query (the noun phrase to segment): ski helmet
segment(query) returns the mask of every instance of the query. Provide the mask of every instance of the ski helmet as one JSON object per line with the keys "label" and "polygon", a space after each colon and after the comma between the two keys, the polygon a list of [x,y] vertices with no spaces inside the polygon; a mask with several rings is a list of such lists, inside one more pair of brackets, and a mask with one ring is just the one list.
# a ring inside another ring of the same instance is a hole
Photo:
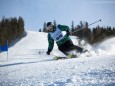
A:
{"label": "ski helmet", "polygon": [[47,24],[47,28],[49,25],[53,25],[52,22],[48,22]]}

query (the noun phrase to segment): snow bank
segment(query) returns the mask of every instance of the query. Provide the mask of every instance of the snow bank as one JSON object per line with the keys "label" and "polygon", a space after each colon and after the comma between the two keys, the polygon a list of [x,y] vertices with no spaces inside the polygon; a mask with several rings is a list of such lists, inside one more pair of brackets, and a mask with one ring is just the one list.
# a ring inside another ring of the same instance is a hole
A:
{"label": "snow bank", "polygon": [[115,54],[115,37],[113,38],[107,39],[101,43],[96,47],[96,49],[100,49],[100,51],[103,51],[107,54],[112,55],[110,54]]}

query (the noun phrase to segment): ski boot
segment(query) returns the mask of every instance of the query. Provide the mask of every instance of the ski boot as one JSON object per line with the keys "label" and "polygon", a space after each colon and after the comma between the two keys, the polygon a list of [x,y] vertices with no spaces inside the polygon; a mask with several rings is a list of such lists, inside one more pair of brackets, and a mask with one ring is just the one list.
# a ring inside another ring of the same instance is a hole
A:
{"label": "ski boot", "polygon": [[70,54],[66,57],[69,59],[72,58],[76,58],[76,55]]}
{"label": "ski boot", "polygon": [[57,60],[58,60],[58,58],[60,57],[56,56],[52,59]]}

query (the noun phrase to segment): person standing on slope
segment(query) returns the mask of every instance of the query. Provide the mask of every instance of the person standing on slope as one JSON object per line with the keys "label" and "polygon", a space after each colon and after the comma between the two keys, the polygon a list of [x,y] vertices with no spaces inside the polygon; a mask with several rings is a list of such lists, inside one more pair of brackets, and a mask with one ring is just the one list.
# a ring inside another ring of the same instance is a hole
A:
{"label": "person standing on slope", "polygon": [[[59,50],[67,56],[67,58],[73,58],[76,56],[71,54],[68,52],[72,50],[76,50],[76,51],[81,53],[84,52],[84,49],[78,46],[74,45],[72,41],[69,36],[70,34],[70,30],[68,26],[64,25],[57,25],[56,27],[51,23],[53,22],[48,22],[47,24],[48,38],[48,42],[49,44],[47,53],[46,51],[47,55],[50,55],[50,53],[53,49],[54,45],[54,42],[55,40]],[[62,31],[66,31],[66,35],[64,35],[63,36]]]}

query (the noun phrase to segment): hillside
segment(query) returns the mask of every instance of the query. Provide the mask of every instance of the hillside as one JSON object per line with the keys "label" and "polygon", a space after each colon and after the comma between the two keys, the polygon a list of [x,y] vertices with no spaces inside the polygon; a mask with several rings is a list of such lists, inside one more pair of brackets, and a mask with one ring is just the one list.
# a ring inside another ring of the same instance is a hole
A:
{"label": "hillside", "polygon": [[[0,86],[98,86],[115,86],[115,52],[114,54],[115,48],[115,38],[108,39],[106,40],[102,43],[98,44],[98,46],[94,47],[95,46],[86,45],[85,47],[91,51],[89,55],[91,56],[87,57],[87,54],[82,55],[78,58],[62,60],[54,61],[53,59],[52,61],[53,55],[64,55],[59,51],[57,50],[57,46],[55,45],[54,49],[50,56],[46,55],[45,53],[47,50],[48,43],[47,40],[47,33],[27,31],[27,36],[22,39],[12,47],[9,48],[9,55],[8,62],[6,56],[6,52],[0,54]],[[75,44],[77,44],[77,41],[75,37],[71,37]]]}

